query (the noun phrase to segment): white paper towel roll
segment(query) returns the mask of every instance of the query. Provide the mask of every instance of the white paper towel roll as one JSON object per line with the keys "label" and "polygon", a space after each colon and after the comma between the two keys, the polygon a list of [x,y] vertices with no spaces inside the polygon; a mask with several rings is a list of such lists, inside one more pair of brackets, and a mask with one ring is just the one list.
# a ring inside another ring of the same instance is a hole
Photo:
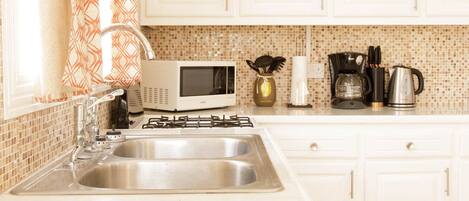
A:
{"label": "white paper towel roll", "polygon": [[293,59],[292,75],[291,82],[291,95],[290,100],[291,104],[295,105],[296,106],[303,106],[308,104],[308,94],[309,96],[307,81],[307,57],[305,56],[294,56]]}

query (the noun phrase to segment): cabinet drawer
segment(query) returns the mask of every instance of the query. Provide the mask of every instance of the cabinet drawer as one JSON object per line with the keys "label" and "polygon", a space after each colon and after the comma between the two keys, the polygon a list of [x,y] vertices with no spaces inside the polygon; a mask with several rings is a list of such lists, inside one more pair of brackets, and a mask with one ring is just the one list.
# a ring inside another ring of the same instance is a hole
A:
{"label": "cabinet drawer", "polygon": [[357,156],[356,139],[352,136],[312,136],[308,138],[298,139],[282,139],[277,142],[286,156],[290,158],[301,157],[313,158],[316,157],[353,157]]}
{"label": "cabinet drawer", "polygon": [[365,153],[367,157],[438,157],[451,156],[452,152],[452,140],[453,136],[452,132],[438,129],[434,130],[419,131],[394,128],[392,132],[388,132],[377,134],[367,134],[365,140]]}
{"label": "cabinet drawer", "polygon": [[327,157],[344,158],[356,157],[358,154],[358,135],[350,131],[355,130],[347,127],[339,127],[332,128],[329,126],[295,125],[286,125],[281,124],[277,125],[266,125],[269,129],[269,133],[273,136],[287,158],[323,158]]}

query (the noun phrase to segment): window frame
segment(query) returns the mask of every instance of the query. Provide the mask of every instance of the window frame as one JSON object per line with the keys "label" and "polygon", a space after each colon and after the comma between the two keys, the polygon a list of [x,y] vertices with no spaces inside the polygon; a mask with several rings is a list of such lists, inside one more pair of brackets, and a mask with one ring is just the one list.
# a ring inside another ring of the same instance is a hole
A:
{"label": "window frame", "polygon": [[[15,15],[14,9],[8,9],[16,5],[14,0],[3,0],[1,8],[2,53],[3,87],[3,119],[5,120],[17,118],[17,117],[60,105],[72,101],[84,98],[86,96],[75,96],[68,101],[55,103],[36,103],[33,98],[34,94],[33,87],[29,90],[25,90],[19,94],[15,92],[22,83],[17,82],[19,67],[18,67],[16,51],[14,51],[16,47],[15,41],[18,36],[15,32],[14,25],[15,21],[13,15]],[[106,91],[112,88],[108,83],[94,86],[91,95],[93,95]],[[13,104],[16,99],[21,97],[31,97],[31,101],[27,101],[27,103],[17,104]],[[104,45],[110,45],[112,50],[112,43]],[[23,83],[27,85],[27,82]]]}

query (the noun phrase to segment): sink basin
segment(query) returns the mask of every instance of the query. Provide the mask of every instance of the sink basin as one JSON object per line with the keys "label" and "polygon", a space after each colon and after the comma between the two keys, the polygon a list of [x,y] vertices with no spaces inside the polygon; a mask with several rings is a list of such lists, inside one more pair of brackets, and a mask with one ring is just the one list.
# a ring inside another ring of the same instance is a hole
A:
{"label": "sink basin", "polygon": [[128,195],[143,194],[232,193],[259,193],[274,192],[284,189],[270,159],[260,136],[256,135],[212,135],[208,134],[188,135],[154,135],[125,136],[128,141],[112,145],[110,149],[100,153],[91,153],[91,160],[79,161],[73,169],[68,165],[70,156],[66,156],[45,168],[13,189],[11,194],[22,195],[113,195],[124,194]]}
{"label": "sink basin", "polygon": [[104,164],[93,169],[82,177],[79,181],[80,184],[90,187],[98,188],[129,190],[187,190],[232,188],[250,184],[256,181],[256,172],[253,166],[245,162],[233,161],[173,161],[169,162],[120,162]]}
{"label": "sink basin", "polygon": [[226,158],[238,156],[246,154],[249,152],[250,148],[249,144],[244,139],[226,138],[218,138],[215,137],[211,138],[157,138],[133,140],[125,142],[116,148],[113,153],[116,156],[128,158],[149,159],[187,159],[196,158],[201,159],[222,158]]}

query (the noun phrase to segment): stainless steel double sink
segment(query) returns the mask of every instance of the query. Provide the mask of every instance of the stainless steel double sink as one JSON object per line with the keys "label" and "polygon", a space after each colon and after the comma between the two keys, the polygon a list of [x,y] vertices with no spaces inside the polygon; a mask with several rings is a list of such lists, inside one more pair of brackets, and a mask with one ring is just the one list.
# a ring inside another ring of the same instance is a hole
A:
{"label": "stainless steel double sink", "polygon": [[66,159],[51,165],[24,182],[10,192],[19,195],[70,195],[83,194],[87,195],[106,194],[168,194],[191,193],[261,193],[278,191],[283,188],[261,139],[259,135],[180,135],[164,136],[146,136],[132,137],[125,142],[112,145],[110,149],[102,153],[94,154],[92,160],[81,162],[73,168],[65,163]]}

